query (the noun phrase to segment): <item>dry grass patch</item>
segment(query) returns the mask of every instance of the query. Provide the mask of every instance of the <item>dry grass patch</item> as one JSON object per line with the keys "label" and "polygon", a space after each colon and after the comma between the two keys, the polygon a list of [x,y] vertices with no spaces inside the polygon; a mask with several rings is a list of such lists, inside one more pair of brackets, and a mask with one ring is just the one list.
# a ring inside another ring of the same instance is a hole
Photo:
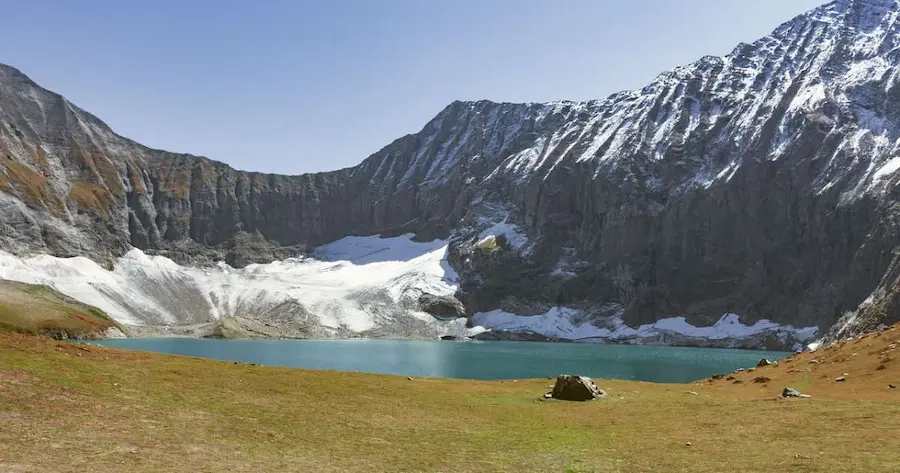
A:
{"label": "dry grass patch", "polygon": [[[492,382],[401,377],[274,368],[50,342],[24,336],[0,335],[0,446],[0,465],[25,471],[170,472],[229,471],[266,472],[305,471],[467,472],[471,471],[598,472],[765,472],[769,471],[842,472],[900,472],[900,438],[895,434],[900,417],[900,395],[862,383],[853,395],[818,388],[817,382],[799,389],[815,394],[813,399],[778,400],[785,374],[767,369],[769,385],[723,381],[683,385],[601,380],[608,398],[583,404],[537,400],[553,381],[547,380]],[[897,364],[888,362],[878,376],[897,377]]]}
{"label": "dry grass patch", "polygon": [[34,207],[46,207],[58,215],[62,210],[62,203],[50,190],[46,177],[26,164],[15,160],[7,156],[0,156],[0,169],[5,170],[6,177],[0,176],[0,189],[9,192],[14,192],[24,201]]}
{"label": "dry grass patch", "polygon": [[4,280],[0,280],[0,331],[8,331],[49,336],[53,338],[93,338],[104,333],[109,327],[117,327],[116,323],[100,310],[78,302],[46,286],[34,285]]}

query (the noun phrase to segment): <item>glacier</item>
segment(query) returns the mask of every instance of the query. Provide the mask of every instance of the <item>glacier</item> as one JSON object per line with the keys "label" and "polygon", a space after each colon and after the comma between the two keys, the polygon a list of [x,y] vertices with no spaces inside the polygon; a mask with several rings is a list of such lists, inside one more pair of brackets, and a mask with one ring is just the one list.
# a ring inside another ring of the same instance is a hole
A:
{"label": "glacier", "polygon": [[[264,324],[270,321],[285,324],[285,319],[304,322],[312,316],[316,331],[308,335],[318,338],[366,333],[396,323],[400,317],[420,322],[419,334],[469,336],[484,329],[465,328],[466,320],[436,318],[414,307],[415,299],[423,293],[451,297],[457,289],[457,276],[446,260],[447,245],[446,241],[417,242],[408,234],[395,237],[347,237],[315,249],[311,257],[294,258],[265,264],[252,264],[238,270],[222,262],[212,267],[201,268],[182,266],[163,256],[152,256],[134,248],[119,259],[111,272],[85,257],[61,258],[44,255],[22,258],[0,251],[0,278],[49,286],[75,299],[98,307],[120,323],[132,327],[185,325],[211,323],[227,317],[250,317]],[[402,333],[414,337],[418,333]]]}

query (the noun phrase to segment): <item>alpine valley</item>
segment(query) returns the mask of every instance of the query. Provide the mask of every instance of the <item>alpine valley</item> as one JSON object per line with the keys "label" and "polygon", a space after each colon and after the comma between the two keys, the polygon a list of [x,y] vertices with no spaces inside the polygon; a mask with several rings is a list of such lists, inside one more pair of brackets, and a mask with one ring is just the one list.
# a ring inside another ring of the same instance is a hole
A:
{"label": "alpine valley", "polygon": [[589,102],[526,103],[453,102],[416,133],[396,140],[354,167],[326,173],[286,176],[239,171],[208,158],[151,149],[116,134],[100,120],[9,66],[0,67],[0,278],[43,285],[104,311],[134,335],[180,334],[198,336],[328,338],[369,337],[419,338],[454,337],[573,340],[783,349],[857,334],[900,319],[900,8],[897,0],[836,0],[779,26],[772,34],[721,57],[709,56],[662,74],[645,87]]}

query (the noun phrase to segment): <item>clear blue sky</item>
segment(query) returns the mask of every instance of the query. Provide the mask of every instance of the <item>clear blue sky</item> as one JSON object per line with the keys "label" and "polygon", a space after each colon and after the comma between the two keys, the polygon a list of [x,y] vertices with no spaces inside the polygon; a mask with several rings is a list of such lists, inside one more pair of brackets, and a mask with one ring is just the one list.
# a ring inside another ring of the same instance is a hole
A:
{"label": "clear blue sky", "polygon": [[242,169],[293,174],[352,166],[401,135],[417,131],[453,99],[527,102],[603,98],[616,91],[640,87],[661,71],[709,54],[725,55],[739,42],[751,42],[795,16],[824,2],[817,0],[323,0],[1,0],[0,61],[17,67],[43,86],[60,93],[101,118],[121,134],[153,147],[208,156]]}

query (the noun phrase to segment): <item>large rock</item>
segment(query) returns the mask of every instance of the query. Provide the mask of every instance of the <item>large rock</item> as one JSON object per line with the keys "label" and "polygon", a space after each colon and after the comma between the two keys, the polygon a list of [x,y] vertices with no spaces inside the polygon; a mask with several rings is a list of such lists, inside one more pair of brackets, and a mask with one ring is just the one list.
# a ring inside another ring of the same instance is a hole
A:
{"label": "large rock", "polygon": [[602,390],[593,382],[591,378],[575,375],[562,375],[558,376],[551,395],[554,399],[574,401],[586,401],[595,399],[606,395],[606,393]]}
{"label": "large rock", "polygon": [[441,296],[427,293],[423,293],[418,299],[418,307],[423,311],[436,317],[445,318],[457,318],[466,316],[465,308],[459,300],[451,296]]}

